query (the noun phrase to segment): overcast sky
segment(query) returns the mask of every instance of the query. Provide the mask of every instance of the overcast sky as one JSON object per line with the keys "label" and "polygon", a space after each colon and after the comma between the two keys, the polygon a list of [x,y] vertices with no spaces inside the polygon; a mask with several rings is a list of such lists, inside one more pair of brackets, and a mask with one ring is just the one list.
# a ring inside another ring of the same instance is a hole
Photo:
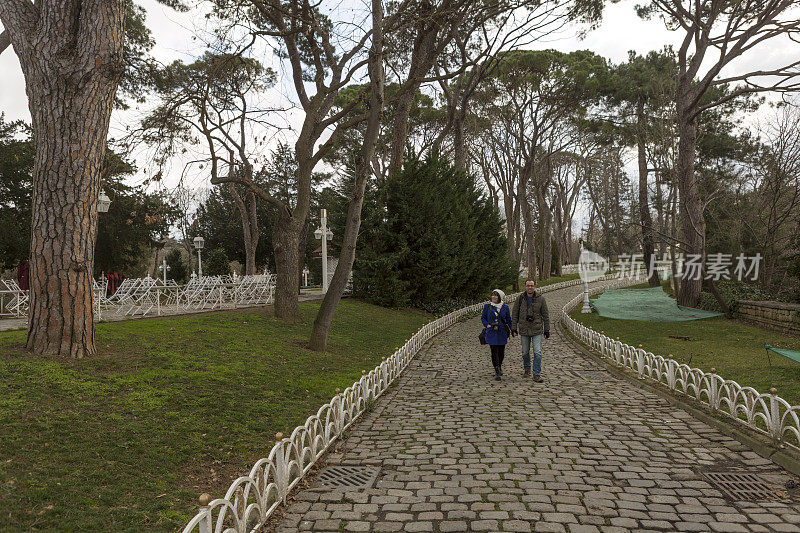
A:
{"label": "overcast sky", "polygon": [[[536,48],[553,48],[565,51],[588,49],[617,63],[625,61],[630,49],[642,54],[669,45],[678,46],[678,34],[668,31],[660,21],[644,21],[635,15],[634,8],[637,0],[624,0],[615,4],[607,3],[602,22],[598,28],[592,31],[582,40],[577,37],[580,28],[572,25],[558,34],[536,44]],[[204,52],[199,40],[193,39],[196,31],[192,28],[202,28],[205,20],[201,13],[179,14],[151,0],[139,0],[139,4],[147,9],[147,22],[157,43],[152,53],[159,60],[165,63],[177,59],[189,60]],[[8,48],[0,57],[0,112],[4,112],[7,120],[23,119],[30,120],[23,78],[16,55]],[[731,72],[741,71],[757,66],[761,68],[785,63],[800,56],[798,44],[787,42],[772,42],[745,56],[732,67]],[[127,112],[115,112],[110,136],[118,136],[127,124],[134,123],[144,111],[134,109]],[[166,182],[168,186],[176,183],[180,172],[173,168]],[[139,155],[140,174],[132,180],[133,184],[141,181],[146,164]],[[189,182],[195,186],[208,186],[200,174]]]}

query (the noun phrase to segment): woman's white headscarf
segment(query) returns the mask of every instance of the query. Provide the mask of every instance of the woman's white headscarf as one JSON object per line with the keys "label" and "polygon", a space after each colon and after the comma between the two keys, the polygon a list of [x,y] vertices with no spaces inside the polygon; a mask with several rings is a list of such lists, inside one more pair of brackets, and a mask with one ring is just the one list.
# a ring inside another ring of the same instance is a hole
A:
{"label": "woman's white headscarf", "polygon": [[500,299],[499,303],[495,303],[490,300],[491,305],[495,307],[497,309],[498,313],[501,311],[502,307],[504,304],[504,300],[505,294],[502,290],[498,289],[493,289],[492,294],[496,293],[499,295]]}

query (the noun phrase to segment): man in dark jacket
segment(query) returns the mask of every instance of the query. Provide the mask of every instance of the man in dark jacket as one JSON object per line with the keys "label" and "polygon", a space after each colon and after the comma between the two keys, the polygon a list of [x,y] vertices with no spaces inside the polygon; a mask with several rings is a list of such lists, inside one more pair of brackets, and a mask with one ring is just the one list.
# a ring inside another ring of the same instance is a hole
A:
{"label": "man in dark jacket", "polygon": [[[525,377],[531,377],[531,369],[534,381],[541,382],[542,335],[549,340],[550,332],[549,314],[544,296],[536,291],[536,284],[534,279],[527,279],[525,283],[525,290],[515,301],[511,315],[512,321],[512,331],[520,333],[522,344],[522,353]],[[533,344],[534,359],[532,370],[530,356],[531,344]]]}

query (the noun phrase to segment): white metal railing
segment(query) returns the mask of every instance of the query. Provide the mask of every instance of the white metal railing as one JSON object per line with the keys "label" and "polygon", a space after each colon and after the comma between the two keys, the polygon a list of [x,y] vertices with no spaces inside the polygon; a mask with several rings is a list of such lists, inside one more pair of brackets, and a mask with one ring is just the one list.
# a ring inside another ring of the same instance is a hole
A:
{"label": "white metal railing", "polygon": [[[269,304],[273,302],[276,277],[272,274],[260,274],[232,278],[228,276],[208,276],[193,278],[186,286],[180,286],[170,279],[165,285],[163,280],[149,277],[125,279],[111,296],[106,296],[107,280],[93,281],[94,302],[96,319],[115,315],[120,317],[177,314],[194,311],[234,308]],[[0,280],[0,316],[27,317],[29,292],[22,290],[14,280]]]}
{"label": "white metal railing", "polygon": [[0,280],[0,315],[16,317],[22,317],[27,316],[29,304],[29,300],[28,292],[21,289],[15,280]]}
{"label": "white metal railing", "polygon": [[[182,533],[245,533],[258,530],[285,500],[296,485],[326,451],[365,410],[370,402],[381,396],[404,369],[428,340],[454,324],[463,316],[478,313],[486,302],[480,302],[454,311],[425,325],[402,346],[370,372],[362,371],[362,377],[342,392],[338,393],[285,439],[281,433],[276,434],[277,441],[267,456],[256,462],[247,475],[236,478],[223,497],[214,499],[205,494],[200,497],[201,506],[197,513],[185,527]],[[581,279],[574,279],[538,288],[542,293],[580,284]],[[518,294],[506,295],[506,302],[511,302]],[[612,279],[611,274],[602,279]]]}
{"label": "white metal railing", "polygon": [[[680,363],[669,357],[664,357],[624,343],[583,325],[571,318],[569,314],[582,300],[582,294],[571,300],[561,311],[561,321],[570,332],[593,351],[611,360],[614,364],[635,371],[640,379],[651,379],[664,385],[671,391],[686,395],[708,406],[712,412],[723,414],[758,432],[768,436],[777,444],[783,444],[800,451],[800,405],[793,406],[778,395],[775,388],[771,388],[769,393],[763,394],[751,387],[742,386],[735,381],[725,379],[716,373],[715,367],[709,372]],[[603,287],[590,289],[592,295],[602,292]]]}

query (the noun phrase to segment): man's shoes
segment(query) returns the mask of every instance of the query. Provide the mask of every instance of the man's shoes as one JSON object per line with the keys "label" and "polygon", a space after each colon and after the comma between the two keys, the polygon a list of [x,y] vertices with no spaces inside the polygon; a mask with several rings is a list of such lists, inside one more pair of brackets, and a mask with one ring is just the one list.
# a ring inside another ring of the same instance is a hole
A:
{"label": "man's shoes", "polygon": [[529,370],[525,370],[523,376],[523,377],[528,378],[532,377],[531,376],[531,371]]}
{"label": "man's shoes", "polygon": [[538,375],[533,375],[533,381],[537,382],[541,382],[543,381],[541,377],[541,375],[537,374]]}

